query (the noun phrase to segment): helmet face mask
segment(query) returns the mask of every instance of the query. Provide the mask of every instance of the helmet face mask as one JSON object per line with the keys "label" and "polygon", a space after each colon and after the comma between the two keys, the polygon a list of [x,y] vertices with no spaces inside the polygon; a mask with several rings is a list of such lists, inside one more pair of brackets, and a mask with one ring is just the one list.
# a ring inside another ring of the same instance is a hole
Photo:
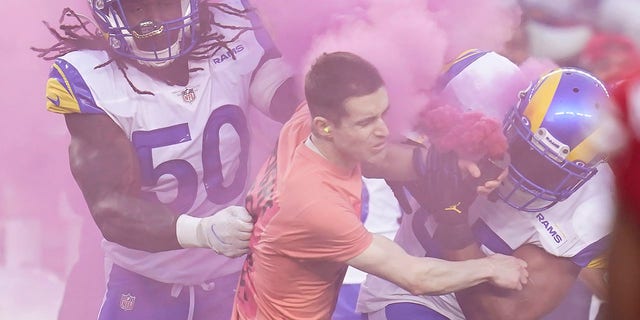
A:
{"label": "helmet face mask", "polygon": [[[113,51],[120,56],[137,61],[141,64],[153,67],[163,67],[169,64],[177,58],[188,54],[192,51],[198,42],[199,0],[158,0],[152,1],[132,0],[89,0],[93,15]],[[135,17],[132,7],[137,6],[155,6],[148,11],[160,16],[160,18],[152,16],[144,17]]]}
{"label": "helmet face mask", "polygon": [[555,204],[568,198],[597,172],[596,166],[604,160],[605,156],[594,145],[594,139],[598,139],[600,120],[599,115],[608,104],[608,95],[601,82],[589,74],[577,69],[563,68],[551,72],[542,78],[536,85],[524,92],[518,105],[509,113],[504,122],[504,133],[508,140],[511,161],[508,177],[496,191],[499,197],[509,205],[521,211],[536,212],[548,209]]}

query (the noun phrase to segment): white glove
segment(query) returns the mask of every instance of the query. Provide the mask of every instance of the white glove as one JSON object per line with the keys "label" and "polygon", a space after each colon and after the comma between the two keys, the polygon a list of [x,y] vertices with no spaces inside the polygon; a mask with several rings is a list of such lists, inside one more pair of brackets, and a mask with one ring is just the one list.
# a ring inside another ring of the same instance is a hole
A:
{"label": "white glove", "polygon": [[236,206],[230,206],[219,211],[211,216],[203,218],[198,218],[184,214],[179,216],[177,221],[176,228],[177,237],[178,241],[183,248],[191,248],[196,247],[213,249],[216,253],[224,255],[228,257],[238,257],[248,252],[249,241],[253,227],[252,219],[250,215],[244,207]]}

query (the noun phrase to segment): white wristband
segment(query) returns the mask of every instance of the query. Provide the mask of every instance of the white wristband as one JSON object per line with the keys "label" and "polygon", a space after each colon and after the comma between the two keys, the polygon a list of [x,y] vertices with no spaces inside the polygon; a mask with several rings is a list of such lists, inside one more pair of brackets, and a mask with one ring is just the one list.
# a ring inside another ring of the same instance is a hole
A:
{"label": "white wristband", "polygon": [[195,217],[183,214],[178,217],[176,224],[176,231],[177,239],[179,243],[183,248],[204,247],[209,247],[207,243],[198,237],[198,227],[200,222],[202,218]]}

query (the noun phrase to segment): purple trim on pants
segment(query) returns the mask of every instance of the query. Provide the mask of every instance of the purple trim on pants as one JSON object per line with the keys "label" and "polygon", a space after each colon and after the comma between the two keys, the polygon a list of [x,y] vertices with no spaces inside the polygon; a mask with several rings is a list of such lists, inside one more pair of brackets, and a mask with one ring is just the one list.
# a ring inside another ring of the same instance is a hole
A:
{"label": "purple trim on pants", "polygon": [[403,303],[396,303],[385,306],[385,314],[388,320],[448,320],[448,318],[429,308],[425,306],[417,304],[411,303],[401,302]]}

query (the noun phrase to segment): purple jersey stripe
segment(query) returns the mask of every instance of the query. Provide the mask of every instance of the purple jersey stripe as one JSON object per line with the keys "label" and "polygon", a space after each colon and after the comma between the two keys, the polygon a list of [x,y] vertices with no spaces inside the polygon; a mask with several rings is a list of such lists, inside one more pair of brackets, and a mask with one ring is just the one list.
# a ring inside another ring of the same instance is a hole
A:
{"label": "purple jersey stripe", "polygon": [[[60,74],[56,68],[52,68],[49,76],[58,80],[68,91],[74,95],[78,103],[81,113],[96,114],[104,114],[105,112],[97,106],[90,89],[89,88],[78,70],[71,64],[65,60],[60,58],[55,60],[55,63],[64,74]],[[70,87],[67,87],[67,80]]]}
{"label": "purple jersey stripe", "polygon": [[581,267],[585,267],[594,259],[602,255],[606,250],[610,243],[610,235],[608,235],[592,243],[588,246],[581,250],[581,251],[571,258],[572,262]]}
{"label": "purple jersey stripe", "polygon": [[496,253],[507,255],[511,255],[514,250],[480,218],[473,224],[472,229],[475,235],[479,242],[492,251]]}
{"label": "purple jersey stripe", "polygon": [[369,193],[366,185],[363,180],[362,186],[361,203],[361,220],[364,224],[368,216],[369,212]]}

